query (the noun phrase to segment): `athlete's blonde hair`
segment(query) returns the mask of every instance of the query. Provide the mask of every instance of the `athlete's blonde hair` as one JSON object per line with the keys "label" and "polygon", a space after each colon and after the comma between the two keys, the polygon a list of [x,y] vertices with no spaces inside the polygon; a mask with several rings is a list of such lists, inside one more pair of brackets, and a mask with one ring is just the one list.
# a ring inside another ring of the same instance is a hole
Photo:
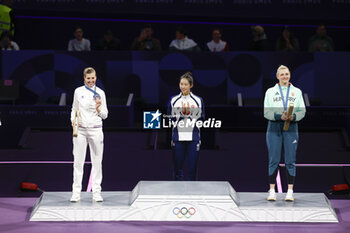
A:
{"label": "athlete's blonde hair", "polygon": [[288,67],[283,65],[280,65],[277,70],[276,75],[277,78],[279,74],[279,72],[283,69],[287,69],[289,72],[290,74],[290,71]]}
{"label": "athlete's blonde hair", "polygon": [[95,73],[96,76],[96,73],[95,69],[91,67],[88,67],[84,69],[83,74],[85,78],[86,74],[88,74]]}

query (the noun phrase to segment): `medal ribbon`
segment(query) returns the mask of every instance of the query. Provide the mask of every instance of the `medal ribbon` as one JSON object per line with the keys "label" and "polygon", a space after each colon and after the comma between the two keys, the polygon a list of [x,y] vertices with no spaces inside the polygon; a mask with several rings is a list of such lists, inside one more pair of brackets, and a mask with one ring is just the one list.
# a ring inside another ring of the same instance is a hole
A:
{"label": "medal ribbon", "polygon": [[96,91],[96,84],[94,90],[89,87],[86,85],[85,84],[85,88],[93,93],[94,93],[93,98],[96,99],[96,97],[100,97],[100,96]]}
{"label": "medal ribbon", "polygon": [[283,94],[281,86],[279,83],[279,87],[282,100],[283,104],[284,110],[287,111],[287,106],[289,95],[290,86],[288,83],[287,95],[286,93],[286,98],[285,100]]}

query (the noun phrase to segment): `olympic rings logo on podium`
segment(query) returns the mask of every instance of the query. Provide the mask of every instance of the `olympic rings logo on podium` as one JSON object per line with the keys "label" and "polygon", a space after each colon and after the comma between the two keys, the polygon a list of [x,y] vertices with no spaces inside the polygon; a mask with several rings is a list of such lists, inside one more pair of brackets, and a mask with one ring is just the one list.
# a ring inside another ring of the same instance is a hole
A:
{"label": "olympic rings logo on podium", "polygon": [[183,218],[183,217],[187,218],[191,218],[196,212],[196,209],[193,207],[188,208],[186,207],[178,208],[180,207],[174,207],[172,211],[174,215],[175,215],[179,218]]}

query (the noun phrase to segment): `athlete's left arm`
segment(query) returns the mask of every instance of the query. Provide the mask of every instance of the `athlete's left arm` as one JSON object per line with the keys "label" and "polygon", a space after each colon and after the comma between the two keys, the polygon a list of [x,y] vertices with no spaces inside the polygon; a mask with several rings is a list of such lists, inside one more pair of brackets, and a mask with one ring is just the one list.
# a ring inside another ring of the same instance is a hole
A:
{"label": "athlete's left arm", "polygon": [[201,113],[201,118],[204,122],[205,118],[205,107],[203,99],[201,97],[201,106],[202,104],[201,108],[202,112]]}
{"label": "athlete's left arm", "polygon": [[172,99],[171,97],[168,103],[167,110],[167,117],[170,118],[171,121],[174,122],[176,121],[176,117],[174,109],[172,105]]}
{"label": "athlete's left arm", "polygon": [[104,120],[105,119],[108,117],[108,111],[107,106],[106,97],[104,92],[101,92],[101,103],[99,116]]}
{"label": "athlete's left arm", "polygon": [[304,118],[306,111],[305,103],[304,102],[303,95],[301,90],[299,90],[298,93],[297,98],[295,102],[294,113],[294,121],[299,121]]}
{"label": "athlete's left arm", "polygon": [[199,109],[198,116],[197,122],[198,121],[204,121],[205,119],[205,111],[204,102],[202,98],[200,98],[200,101],[201,105]]}

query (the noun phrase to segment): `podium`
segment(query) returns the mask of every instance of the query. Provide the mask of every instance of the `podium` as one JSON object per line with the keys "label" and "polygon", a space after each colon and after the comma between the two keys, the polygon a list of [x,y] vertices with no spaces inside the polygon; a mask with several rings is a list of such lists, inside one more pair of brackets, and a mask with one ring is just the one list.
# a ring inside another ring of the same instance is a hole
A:
{"label": "podium", "polygon": [[266,200],[267,193],[237,193],[228,182],[184,181],[140,181],[131,192],[103,192],[104,203],[92,202],[92,193],[83,192],[81,201],[76,203],[69,202],[71,192],[46,192],[39,198],[32,211],[30,221],[174,221],[241,222],[339,222],[334,210],[324,193],[295,193],[295,202],[284,202],[284,195],[278,194],[276,202],[270,202]]}

